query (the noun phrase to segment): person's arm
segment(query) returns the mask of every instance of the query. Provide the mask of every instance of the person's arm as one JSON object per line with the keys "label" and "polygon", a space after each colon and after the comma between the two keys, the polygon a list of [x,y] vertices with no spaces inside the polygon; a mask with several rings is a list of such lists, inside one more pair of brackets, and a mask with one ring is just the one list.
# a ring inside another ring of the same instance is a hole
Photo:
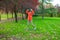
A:
{"label": "person's arm", "polygon": [[28,14],[28,8],[26,11],[26,14]]}
{"label": "person's arm", "polygon": [[34,10],[32,10],[32,14],[34,14]]}

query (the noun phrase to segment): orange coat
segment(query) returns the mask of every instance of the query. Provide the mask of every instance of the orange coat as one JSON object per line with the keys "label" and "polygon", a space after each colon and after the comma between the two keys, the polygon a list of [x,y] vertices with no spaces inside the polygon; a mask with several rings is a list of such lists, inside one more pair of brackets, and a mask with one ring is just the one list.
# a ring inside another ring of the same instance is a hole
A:
{"label": "orange coat", "polygon": [[27,9],[26,11],[26,14],[28,14],[28,20],[31,21],[32,19],[33,13],[34,15],[34,10],[30,11],[30,13]]}

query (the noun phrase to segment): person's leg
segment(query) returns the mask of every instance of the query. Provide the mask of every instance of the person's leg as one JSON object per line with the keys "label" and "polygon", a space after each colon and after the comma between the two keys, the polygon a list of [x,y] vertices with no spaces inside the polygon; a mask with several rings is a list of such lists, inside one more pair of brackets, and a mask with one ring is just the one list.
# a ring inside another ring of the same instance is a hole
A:
{"label": "person's leg", "polygon": [[28,19],[27,22],[26,31],[30,30],[29,29],[29,27],[30,23]]}
{"label": "person's leg", "polygon": [[34,30],[36,30],[36,27],[33,23],[33,21],[31,21],[32,27],[33,25]]}
{"label": "person's leg", "polygon": [[34,28],[36,26],[34,25],[32,20],[31,19],[31,23]]}
{"label": "person's leg", "polygon": [[28,20],[27,22],[27,26],[29,26],[30,25],[30,21]]}

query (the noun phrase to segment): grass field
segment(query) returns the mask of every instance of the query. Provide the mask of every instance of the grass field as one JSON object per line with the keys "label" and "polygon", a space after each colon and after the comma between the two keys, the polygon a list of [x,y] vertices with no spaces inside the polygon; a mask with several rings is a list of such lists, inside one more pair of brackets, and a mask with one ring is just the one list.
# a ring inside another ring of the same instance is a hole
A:
{"label": "grass field", "polygon": [[[13,37],[13,36],[19,40],[60,40],[60,18],[55,18],[47,17],[46,16],[44,20],[41,19],[41,17],[34,17],[33,20],[34,24],[35,24],[37,29],[35,31],[32,26],[31,24],[30,27],[27,27],[26,23],[27,25],[27,20],[18,20],[18,23],[15,23],[15,21],[11,22],[8,22],[0,24],[0,34],[4,34],[5,35],[9,38],[9,37]],[[29,28],[29,30],[25,30],[28,28]],[[1,40],[2,40],[2,39],[1,38]]]}

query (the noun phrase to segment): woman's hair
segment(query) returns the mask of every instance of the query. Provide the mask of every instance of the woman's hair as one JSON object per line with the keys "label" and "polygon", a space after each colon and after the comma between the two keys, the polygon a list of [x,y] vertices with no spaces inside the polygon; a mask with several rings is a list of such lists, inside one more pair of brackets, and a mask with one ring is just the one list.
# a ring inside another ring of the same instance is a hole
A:
{"label": "woman's hair", "polygon": [[32,9],[29,9],[29,11],[32,11]]}

